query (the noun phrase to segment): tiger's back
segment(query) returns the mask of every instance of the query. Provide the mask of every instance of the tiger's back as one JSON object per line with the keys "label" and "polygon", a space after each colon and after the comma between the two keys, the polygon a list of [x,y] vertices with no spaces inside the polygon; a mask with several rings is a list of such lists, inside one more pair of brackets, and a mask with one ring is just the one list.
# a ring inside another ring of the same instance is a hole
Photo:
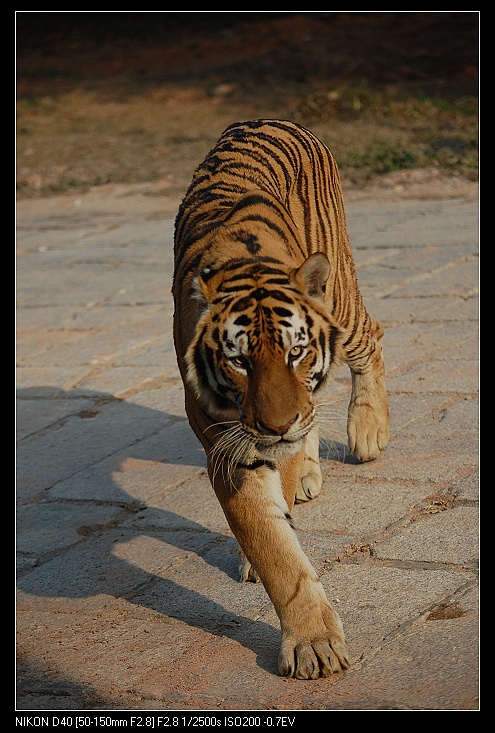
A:
{"label": "tiger's back", "polygon": [[327,288],[328,307],[341,326],[352,331],[358,329],[357,316],[366,317],[356,278],[354,264],[348,236],[337,164],[328,148],[309,131],[294,123],[286,121],[259,120],[231,125],[225,130],[217,144],[197,170],[179,210],[176,222],[175,253],[176,262],[175,279],[181,282],[198,272],[204,259],[212,254],[212,233],[235,216],[241,223],[236,251],[218,252],[219,263],[228,261],[234,256],[272,256],[296,267],[315,251],[325,252],[332,266]]}
{"label": "tiger's back", "polygon": [[351,370],[352,386],[347,425],[349,446],[359,460],[374,460],[389,442],[389,418],[381,343],[383,328],[367,313],[359,290],[347,230],[338,169],[330,151],[309,131],[288,121],[261,120],[230,125],[196,172],[176,217],[174,283],[174,340],[185,391],[186,410],[191,426],[205,449],[210,480],[243,553],[240,578],[262,580],[280,619],[283,634],[278,666],[281,674],[303,678],[325,676],[348,668],[348,658],[341,621],[327,600],[317,576],[299,544],[290,519],[294,502],[315,498],[321,489],[318,443],[317,396],[340,363],[346,362]]}

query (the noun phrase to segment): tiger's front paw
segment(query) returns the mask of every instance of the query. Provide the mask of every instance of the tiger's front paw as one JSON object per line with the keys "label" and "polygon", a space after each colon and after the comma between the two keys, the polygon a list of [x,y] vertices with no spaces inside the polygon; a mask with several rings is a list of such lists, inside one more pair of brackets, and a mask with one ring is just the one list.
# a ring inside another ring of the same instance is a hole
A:
{"label": "tiger's front paw", "polygon": [[294,677],[298,679],[315,679],[342,672],[350,667],[349,656],[341,621],[338,615],[330,605],[326,604],[320,617],[320,631],[314,635],[284,634],[278,660],[278,666],[280,674],[287,677]]}
{"label": "tiger's front paw", "polygon": [[310,640],[287,639],[282,642],[278,662],[279,673],[283,676],[301,679],[316,679],[320,677],[327,677],[344,671],[349,668],[349,661],[347,648],[344,638],[334,636],[330,631],[323,635]]}
{"label": "tiger's front paw", "polygon": [[322,481],[321,471],[318,470],[318,472],[314,471],[305,475],[300,478],[296,491],[295,500],[296,503],[303,503],[315,498],[321,493]]}
{"label": "tiger's front paw", "polygon": [[322,476],[319,459],[319,442],[317,428],[314,428],[308,437],[305,456],[299,480],[296,488],[295,503],[302,503],[315,498],[320,494],[322,486]]}
{"label": "tiger's front paw", "polygon": [[365,405],[354,405],[350,407],[347,427],[349,448],[359,461],[364,462],[376,459],[388,444],[390,435],[388,407],[376,411]]}

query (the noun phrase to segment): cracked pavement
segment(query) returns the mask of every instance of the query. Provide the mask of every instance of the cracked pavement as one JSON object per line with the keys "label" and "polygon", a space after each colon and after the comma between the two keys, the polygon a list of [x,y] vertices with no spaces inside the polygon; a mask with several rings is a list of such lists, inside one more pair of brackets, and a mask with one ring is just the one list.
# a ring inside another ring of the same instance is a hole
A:
{"label": "cracked pavement", "polygon": [[188,425],[172,339],[171,285],[173,221],[178,202],[150,194],[145,186],[109,186],[80,195],[21,201],[17,206],[17,710],[478,710],[478,298],[478,200],[473,196],[434,200],[360,198],[345,205],[360,284],[368,311],[386,327],[384,347],[392,425],[390,446],[377,461],[358,465],[346,447],[346,417],[351,374],[343,367],[328,392],[322,448],[324,488],[318,499],[294,508],[297,533],[344,625],[352,658],[348,673],[319,681],[286,680],[276,674],[280,626],[263,586],[237,583],[236,545],[208,481],[204,454]]}

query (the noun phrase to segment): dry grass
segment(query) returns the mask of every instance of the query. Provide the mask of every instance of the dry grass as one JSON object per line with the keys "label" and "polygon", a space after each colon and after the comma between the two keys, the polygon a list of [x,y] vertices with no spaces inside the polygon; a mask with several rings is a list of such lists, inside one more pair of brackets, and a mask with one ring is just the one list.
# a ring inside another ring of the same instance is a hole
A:
{"label": "dry grass", "polygon": [[471,96],[447,100],[439,97],[368,92],[366,88],[349,87],[310,95],[278,108],[258,103],[247,105],[223,97],[190,90],[169,93],[136,95],[121,101],[86,92],[74,92],[55,98],[46,97],[21,100],[18,105],[17,170],[18,194],[23,197],[84,190],[101,184],[159,181],[174,194],[184,191],[194,169],[214,143],[223,129],[234,120],[265,116],[290,118],[308,126],[330,147],[338,161],[342,177],[356,184],[362,184],[381,174],[400,170],[433,167],[476,180],[478,173],[478,123],[477,100]]}
{"label": "dry grass", "polygon": [[174,14],[84,13],[38,14],[32,10],[21,15],[18,57],[17,158],[17,189],[19,197],[43,196],[113,183],[160,182],[160,187],[180,196],[196,167],[227,125],[237,120],[263,117],[292,119],[311,128],[333,151],[344,179],[358,186],[390,172],[434,167],[475,181],[478,173],[478,116],[476,70],[476,13],[389,13],[278,13],[230,14],[202,13]]}

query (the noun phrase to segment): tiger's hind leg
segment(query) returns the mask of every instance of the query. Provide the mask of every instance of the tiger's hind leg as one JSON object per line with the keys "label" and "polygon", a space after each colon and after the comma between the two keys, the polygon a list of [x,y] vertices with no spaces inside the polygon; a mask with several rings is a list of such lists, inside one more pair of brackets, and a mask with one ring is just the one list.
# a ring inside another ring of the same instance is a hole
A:
{"label": "tiger's hind leg", "polygon": [[316,498],[320,493],[322,485],[322,476],[319,457],[319,432],[316,425],[309,434],[306,441],[305,454],[299,481],[296,488],[295,503],[301,503]]}

